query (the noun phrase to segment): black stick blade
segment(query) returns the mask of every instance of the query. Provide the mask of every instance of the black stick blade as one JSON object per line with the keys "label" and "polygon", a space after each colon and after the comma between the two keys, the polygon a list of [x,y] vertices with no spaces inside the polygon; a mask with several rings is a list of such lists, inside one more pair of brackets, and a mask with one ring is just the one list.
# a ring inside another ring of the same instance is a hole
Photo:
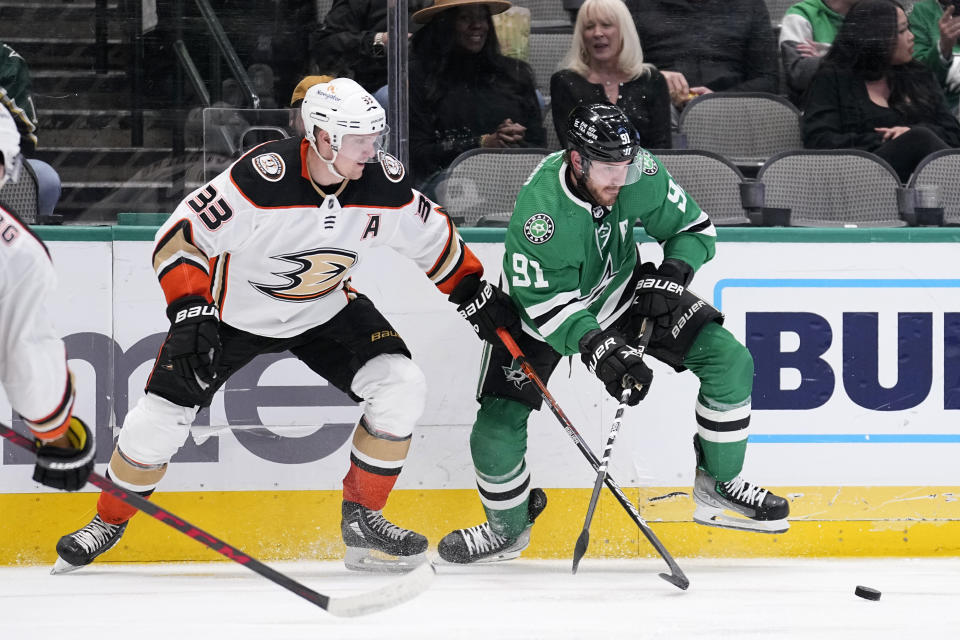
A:
{"label": "black stick blade", "polygon": [[586,552],[589,545],[589,532],[587,528],[584,528],[577,540],[575,547],[572,568],[572,572],[574,576],[577,572],[579,564]]}
{"label": "black stick blade", "polygon": [[680,575],[676,575],[664,573],[657,574],[666,581],[672,584],[682,590],[686,590],[689,586],[689,580],[681,573]]}

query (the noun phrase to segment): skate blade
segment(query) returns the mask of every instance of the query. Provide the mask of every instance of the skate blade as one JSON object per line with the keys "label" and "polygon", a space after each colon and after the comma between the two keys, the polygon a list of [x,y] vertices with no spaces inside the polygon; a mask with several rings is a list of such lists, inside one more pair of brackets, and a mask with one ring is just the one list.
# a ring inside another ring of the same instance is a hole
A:
{"label": "skate blade", "polygon": [[67,573],[78,570],[86,565],[75,566],[71,564],[59,557],[58,556],[56,561],[50,572],[51,575],[58,575]]}
{"label": "skate blade", "polygon": [[349,570],[377,573],[407,573],[427,562],[425,553],[408,556],[395,556],[371,549],[348,547],[344,559],[344,564]]}
{"label": "skate blade", "polygon": [[693,516],[694,521],[702,525],[740,531],[774,534],[785,533],[789,528],[789,522],[785,519],[766,521],[753,520],[740,516],[732,516],[719,509],[707,507],[698,507]]}
{"label": "skate blade", "polygon": [[508,550],[476,560],[473,564],[491,563],[509,560],[519,557],[525,549],[526,545],[522,549]]}

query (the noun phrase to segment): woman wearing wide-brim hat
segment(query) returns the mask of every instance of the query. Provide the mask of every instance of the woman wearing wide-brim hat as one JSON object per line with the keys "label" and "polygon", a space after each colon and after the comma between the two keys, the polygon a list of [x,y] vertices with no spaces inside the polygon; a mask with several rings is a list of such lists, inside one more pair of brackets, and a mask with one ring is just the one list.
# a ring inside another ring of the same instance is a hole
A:
{"label": "woman wearing wide-brim hat", "polygon": [[416,12],[412,15],[412,20],[419,24],[425,24],[431,21],[433,17],[440,13],[453,8],[465,5],[473,5],[482,4],[487,6],[491,15],[502,13],[511,7],[511,3],[506,0],[436,0],[433,5],[420,10]]}
{"label": "woman wearing wide-brim hat", "polygon": [[412,20],[424,26],[413,36],[410,60],[410,157],[415,182],[431,196],[441,173],[461,153],[475,148],[544,147],[546,139],[533,71],[527,63],[502,55],[491,16],[512,6],[505,0],[435,0],[434,4],[413,14]]}

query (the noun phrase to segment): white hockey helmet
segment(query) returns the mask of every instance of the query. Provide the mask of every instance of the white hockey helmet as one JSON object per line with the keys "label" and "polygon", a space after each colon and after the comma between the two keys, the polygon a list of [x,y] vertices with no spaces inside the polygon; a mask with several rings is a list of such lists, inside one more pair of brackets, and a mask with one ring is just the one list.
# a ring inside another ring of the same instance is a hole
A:
{"label": "white hockey helmet", "polygon": [[0,181],[0,188],[9,180],[16,182],[19,178],[22,161],[20,145],[20,134],[12,116],[6,108],[0,107],[0,149],[4,170],[4,174]]}
{"label": "white hockey helmet", "polygon": [[330,134],[333,151],[339,151],[344,135],[353,134],[363,135],[386,132],[387,128],[385,111],[375,99],[354,80],[347,78],[337,78],[329,82],[315,85],[307,90],[301,106],[301,113],[307,140],[315,145],[314,127],[319,127]]}

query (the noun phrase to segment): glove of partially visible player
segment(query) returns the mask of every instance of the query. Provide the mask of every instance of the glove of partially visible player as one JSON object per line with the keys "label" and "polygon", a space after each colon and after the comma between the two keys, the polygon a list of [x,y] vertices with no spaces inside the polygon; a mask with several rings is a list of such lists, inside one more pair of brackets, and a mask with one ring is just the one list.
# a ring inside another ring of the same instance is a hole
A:
{"label": "glove of partially visible player", "polygon": [[94,466],[95,442],[93,433],[78,417],[72,417],[64,435],[54,441],[48,442],[37,440],[36,463],[32,480],[53,488],[70,491],[76,491],[84,487]]}
{"label": "glove of partially visible player", "polygon": [[171,361],[174,371],[186,379],[198,382],[202,388],[211,384],[216,380],[216,366],[221,347],[219,335],[219,320],[217,308],[201,296],[187,296],[171,302],[166,311],[171,325],[164,348]]}
{"label": "glove of partially visible player", "polygon": [[661,325],[666,324],[678,306],[686,286],[693,277],[693,269],[685,262],[675,259],[665,259],[659,267],[655,270],[652,263],[645,263],[640,268],[641,276],[637,285],[635,300],[631,312],[635,318],[649,318]]}
{"label": "glove of partially visible player", "polygon": [[579,344],[582,360],[593,373],[603,382],[609,394],[620,401],[623,389],[633,387],[627,405],[634,406],[644,399],[647,394],[653,378],[653,373],[642,360],[642,351],[628,345],[622,334],[612,328],[605,331],[595,330],[589,332],[581,339]]}
{"label": "glove of partially visible player", "polygon": [[499,327],[503,327],[516,339],[521,334],[520,319],[515,306],[510,297],[499,288],[473,274],[465,276],[450,295],[449,300],[455,303],[461,316],[468,321],[481,339],[494,344],[500,344],[500,339],[495,331]]}

